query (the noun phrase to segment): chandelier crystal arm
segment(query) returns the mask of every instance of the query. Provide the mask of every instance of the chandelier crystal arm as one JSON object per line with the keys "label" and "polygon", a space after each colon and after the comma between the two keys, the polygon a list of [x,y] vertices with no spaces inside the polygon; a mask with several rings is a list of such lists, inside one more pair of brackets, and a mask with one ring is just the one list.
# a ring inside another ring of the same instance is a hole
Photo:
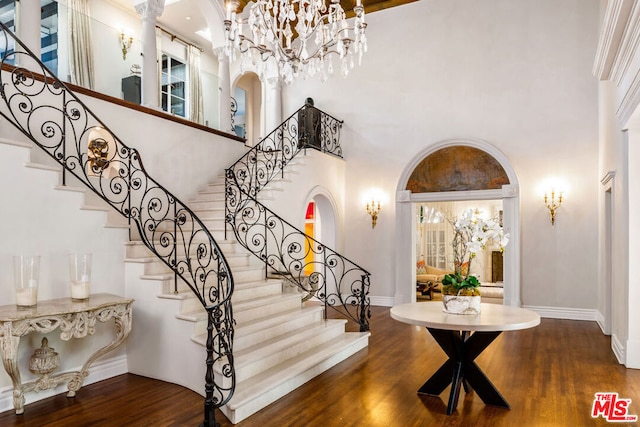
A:
{"label": "chandelier crystal arm", "polygon": [[243,63],[252,63],[263,77],[269,63],[276,65],[279,77],[289,84],[297,76],[320,76],[324,81],[333,71],[333,58],[339,57],[341,72],[345,77],[354,65],[354,54],[358,56],[359,64],[367,48],[365,32],[367,26],[364,16],[364,8],[359,0],[354,8],[355,17],[351,26],[338,0],[331,0],[328,6],[324,0],[256,0],[247,13],[245,18],[239,18],[235,11],[238,5],[237,0],[231,0],[227,5],[227,18],[224,22],[225,30],[225,51],[231,60],[235,60],[235,52],[240,52]]}

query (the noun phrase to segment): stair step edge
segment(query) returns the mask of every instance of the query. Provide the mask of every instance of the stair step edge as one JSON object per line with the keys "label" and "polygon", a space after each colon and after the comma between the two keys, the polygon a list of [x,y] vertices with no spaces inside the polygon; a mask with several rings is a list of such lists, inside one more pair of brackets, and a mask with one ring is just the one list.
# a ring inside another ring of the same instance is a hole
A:
{"label": "stair step edge", "polygon": [[[300,317],[311,316],[318,311],[322,312],[324,309],[320,306],[308,306],[301,309],[295,309],[256,319],[246,322],[236,327],[234,331],[234,335],[239,338],[243,338],[245,334],[248,335],[254,334],[272,327],[277,324],[290,321]],[[207,333],[192,336],[193,341],[204,346],[206,345]]]}
{"label": "stair step edge", "polygon": [[[268,279],[257,280],[240,283],[235,283],[235,289],[236,291],[241,289],[256,288],[273,285],[278,283],[282,283],[281,279],[268,278]],[[232,269],[232,273],[236,270]]]}
{"label": "stair step edge", "polygon": [[39,169],[49,171],[60,172],[62,167],[56,167],[34,162],[26,162],[23,166],[35,169]]}
{"label": "stair step edge", "polygon": [[188,297],[189,296],[179,292],[180,293],[174,294],[176,293],[161,293],[156,295],[157,297],[162,299],[179,300],[184,300],[188,298]]}
{"label": "stair step edge", "polygon": [[[236,390],[234,396],[228,404],[230,409],[234,410],[250,402],[258,396],[265,394],[268,390],[272,389],[317,365],[321,362],[343,351],[347,348],[355,345],[364,340],[368,340],[369,332],[361,333],[351,332],[332,340],[330,345],[325,345],[312,348],[305,352],[280,364],[266,370],[258,375],[236,385]],[[246,386],[243,390],[242,384]]]}
{"label": "stair step edge", "polygon": [[143,275],[137,276],[142,280],[162,280],[160,281],[168,280],[172,280],[174,277],[174,275],[166,274],[156,274],[154,275]]}
{"label": "stair step edge", "polygon": [[24,142],[12,139],[4,138],[5,137],[0,137],[0,143],[10,145],[27,148],[31,149],[32,147],[33,149],[33,144],[29,142]]}
{"label": "stair step edge", "polygon": [[317,334],[330,329],[338,329],[343,328],[347,321],[343,319],[328,319],[313,325],[310,327],[306,326],[298,328],[292,331],[274,337],[236,352],[234,352],[234,360],[235,366],[239,368],[256,361],[256,357],[251,357],[258,353],[263,357],[283,351],[283,347],[288,348],[308,340]]}
{"label": "stair step edge", "polygon": [[269,303],[284,301],[291,299],[299,299],[301,298],[300,294],[278,294],[280,295],[262,297],[246,300],[239,302],[234,303],[233,306],[235,312],[239,312],[266,305],[269,305]]}
{"label": "stair step edge", "polygon": [[82,187],[78,187],[66,185],[58,185],[54,186],[54,189],[62,191],[85,193],[87,192],[87,189]]}

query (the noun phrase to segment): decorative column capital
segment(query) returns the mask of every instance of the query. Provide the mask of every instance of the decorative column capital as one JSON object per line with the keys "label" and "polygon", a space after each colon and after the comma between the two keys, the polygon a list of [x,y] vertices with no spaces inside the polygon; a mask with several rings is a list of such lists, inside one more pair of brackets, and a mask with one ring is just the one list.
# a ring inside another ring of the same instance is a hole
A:
{"label": "decorative column capital", "polygon": [[228,56],[225,52],[225,48],[223,47],[218,47],[213,49],[214,54],[217,56],[219,62],[229,62],[229,60]]}
{"label": "decorative column capital", "polygon": [[134,4],[135,9],[138,14],[142,16],[143,20],[148,19],[154,19],[162,15],[164,7],[165,0],[136,0]]}

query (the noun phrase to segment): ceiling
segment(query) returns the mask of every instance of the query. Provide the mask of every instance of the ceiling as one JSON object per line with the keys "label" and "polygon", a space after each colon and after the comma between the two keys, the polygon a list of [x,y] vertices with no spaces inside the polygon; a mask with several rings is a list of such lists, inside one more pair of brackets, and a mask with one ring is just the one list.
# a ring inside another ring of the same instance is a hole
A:
{"label": "ceiling", "polygon": [[[196,33],[199,31],[206,30],[207,26],[205,19],[201,14],[197,3],[203,0],[166,0],[165,7],[162,16],[158,18],[159,25],[166,29],[176,33],[187,39],[195,44],[203,46],[210,41]],[[412,2],[418,0],[361,0],[366,14]],[[136,13],[133,6],[134,0],[109,0],[131,13]],[[348,16],[353,16],[353,8],[357,0],[340,0],[340,4],[347,13]],[[250,2],[247,0],[239,0],[241,10]],[[222,0],[209,0],[212,1],[224,1]]]}

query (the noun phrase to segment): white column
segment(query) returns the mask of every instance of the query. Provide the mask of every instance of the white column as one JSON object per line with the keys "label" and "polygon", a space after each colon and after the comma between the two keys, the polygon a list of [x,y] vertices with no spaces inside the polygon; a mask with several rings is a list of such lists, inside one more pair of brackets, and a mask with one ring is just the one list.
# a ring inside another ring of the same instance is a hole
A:
{"label": "white column", "polygon": [[[41,40],[40,36],[41,18],[40,1],[26,0],[16,2],[16,35],[34,54],[39,60],[41,55]],[[25,55],[20,53],[17,57],[16,64],[37,71],[39,67]],[[17,46],[16,46],[16,51],[24,51]]]}
{"label": "white column", "polygon": [[136,12],[142,16],[142,54],[143,58],[142,63],[142,88],[141,99],[142,105],[152,108],[159,108],[159,88],[157,55],[156,32],[156,18],[162,15],[164,7],[164,0],[137,0],[135,3]]}
{"label": "white column", "polygon": [[266,135],[273,131],[278,126],[282,123],[282,107],[281,84],[279,79],[266,79],[266,96],[262,99],[265,99],[265,103],[263,109],[265,112],[265,116],[262,122],[265,123],[265,129],[262,130],[262,135]]}
{"label": "white column", "polygon": [[68,5],[67,0],[58,0],[58,66],[57,75],[59,79],[66,82],[70,82],[69,53],[69,40],[68,17]]}
{"label": "white column", "polygon": [[230,70],[229,59],[225,53],[223,48],[218,48],[214,51],[218,58],[218,97],[219,127],[221,131],[233,133],[234,131],[231,125],[231,93]]}
{"label": "white column", "polygon": [[416,214],[415,207],[411,200],[411,191],[407,190],[396,191],[396,201],[395,214],[396,226],[395,255],[396,269],[395,273],[396,285],[394,299],[394,303],[397,304],[416,302],[415,284],[416,282],[416,243],[415,222]]}

